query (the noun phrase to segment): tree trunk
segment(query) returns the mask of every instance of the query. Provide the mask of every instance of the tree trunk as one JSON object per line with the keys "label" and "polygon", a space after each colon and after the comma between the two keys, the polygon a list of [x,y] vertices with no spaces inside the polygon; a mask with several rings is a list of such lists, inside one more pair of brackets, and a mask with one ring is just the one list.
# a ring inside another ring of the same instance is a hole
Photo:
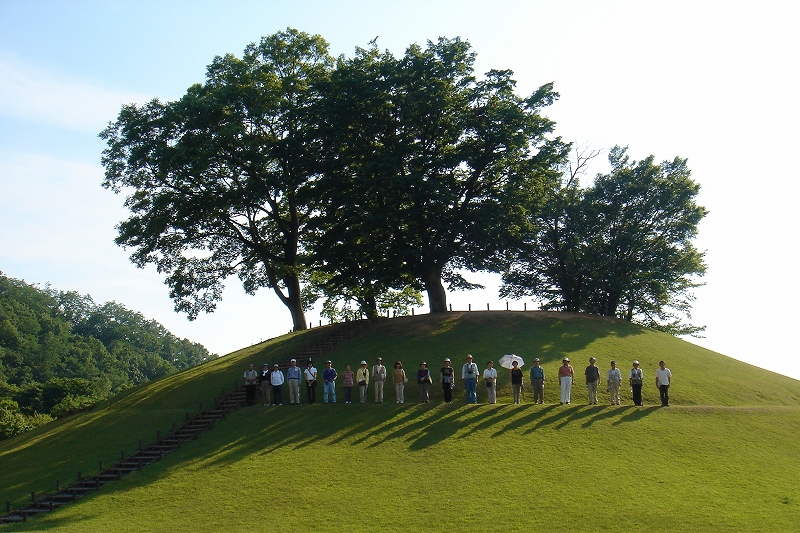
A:
{"label": "tree trunk", "polygon": [[300,331],[308,329],[302,305],[299,279],[296,277],[288,277],[283,279],[287,289],[288,297],[283,301],[291,313],[293,324],[293,331]]}
{"label": "tree trunk", "polygon": [[442,313],[447,311],[446,295],[441,278],[441,269],[430,269],[424,273],[423,278],[425,289],[428,295],[430,311],[432,313]]}

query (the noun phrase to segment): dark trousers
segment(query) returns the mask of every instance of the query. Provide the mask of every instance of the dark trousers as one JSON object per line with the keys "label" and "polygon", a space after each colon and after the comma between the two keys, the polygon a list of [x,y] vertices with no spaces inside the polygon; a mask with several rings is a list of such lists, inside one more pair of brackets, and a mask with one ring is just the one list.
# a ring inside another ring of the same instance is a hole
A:
{"label": "dark trousers", "polygon": [[346,402],[350,404],[352,397],[352,391],[353,387],[343,387],[344,391],[344,397]]}
{"label": "dark trousers", "polygon": [[273,405],[277,405],[282,404],[282,385],[272,385]]}
{"label": "dark trousers", "polygon": [[661,403],[662,406],[669,406],[669,385],[660,385],[659,388]]}
{"label": "dark trousers", "polygon": [[308,403],[311,404],[315,403],[316,397],[316,389],[317,385],[316,381],[311,382],[311,385],[307,380],[306,384],[307,388],[307,393]]}
{"label": "dark trousers", "polygon": [[633,401],[635,405],[640,406],[642,405],[642,397],[641,392],[642,388],[642,384],[632,384],[632,389]]}
{"label": "dark trousers", "polygon": [[452,402],[452,384],[450,383],[444,383],[443,385],[443,389],[444,401],[448,403]]}
{"label": "dark trousers", "polygon": [[257,391],[257,387],[256,383],[251,385],[246,385],[245,390],[246,388],[246,405],[250,406],[254,405],[254,402]]}

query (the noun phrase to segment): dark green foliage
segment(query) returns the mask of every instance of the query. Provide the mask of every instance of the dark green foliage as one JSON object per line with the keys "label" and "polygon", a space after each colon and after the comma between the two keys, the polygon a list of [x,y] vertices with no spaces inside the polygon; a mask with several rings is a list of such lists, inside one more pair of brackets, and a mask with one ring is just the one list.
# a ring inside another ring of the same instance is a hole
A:
{"label": "dark green foliage", "polygon": [[206,83],[193,85],[180,100],[165,103],[155,100],[142,106],[124,106],[117,119],[100,135],[109,144],[101,159],[106,170],[104,186],[115,191],[132,190],[125,203],[132,215],[118,226],[117,244],[134,250],[131,259],[138,267],[153,263],[165,274],[176,309],[194,319],[200,311],[211,312],[220,298],[225,279],[236,274],[250,294],[262,287],[270,287],[291,312],[295,330],[306,328],[300,293],[302,266],[301,238],[313,205],[301,200],[304,188],[315,177],[320,145],[315,136],[317,121],[310,111],[318,96],[314,85],[327,76],[332,62],[323,38],[292,30],[271,35],[247,47],[241,59],[230,54],[217,58],[208,66]]}
{"label": "dark green foliage", "polygon": [[475,55],[466,41],[442,38],[423,47],[412,44],[401,58],[373,49],[359,49],[353,59],[340,59],[324,94],[326,171],[316,183],[321,206],[315,238],[316,267],[331,275],[330,282],[342,288],[357,287],[376,296],[390,289],[401,290],[407,286],[427,291],[431,312],[446,311],[444,282],[456,290],[471,287],[458,270],[497,270],[499,253],[514,244],[525,221],[525,209],[533,205],[544,184],[557,177],[556,169],[568,147],[557,138],[548,138],[555,124],[539,113],[559,96],[548,83],[526,99],[516,95],[511,71],[489,71],[483,80],[475,79],[473,67]]}
{"label": "dark green foliage", "polygon": [[185,339],[178,339],[159,324],[114,302],[97,306],[89,296],[81,296],[73,292],[59,292],[48,287],[41,289],[0,274],[0,397],[13,401],[16,408],[3,415],[9,427],[29,427],[39,412],[59,416],[83,409],[131,386],[164,376],[207,360],[211,358],[206,349]]}
{"label": "dark green foliage", "polygon": [[560,186],[553,190],[544,208],[531,223],[535,230],[528,235],[526,247],[505,273],[501,295],[515,297],[531,295],[542,300],[548,309],[589,312],[606,316],[615,316],[676,334],[695,333],[703,329],[682,323],[680,315],[688,315],[693,297],[690,290],[698,285],[695,280],[706,272],[702,254],[692,244],[699,222],[708,212],[694,202],[700,187],[691,179],[686,160],[680,158],[655,164],[653,155],[642,161],[630,161],[625,149],[617,146],[610,151],[611,174],[597,176],[592,186],[581,189],[572,175]]}

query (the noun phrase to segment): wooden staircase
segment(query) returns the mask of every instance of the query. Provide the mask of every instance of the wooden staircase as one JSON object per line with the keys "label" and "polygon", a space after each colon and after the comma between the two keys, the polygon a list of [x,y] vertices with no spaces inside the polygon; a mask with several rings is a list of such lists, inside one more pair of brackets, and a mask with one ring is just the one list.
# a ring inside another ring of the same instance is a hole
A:
{"label": "wooden staircase", "polygon": [[[106,469],[100,461],[98,472],[86,478],[79,472],[75,481],[64,487],[57,480],[55,491],[44,495],[31,494],[31,501],[26,506],[11,510],[11,502],[7,502],[6,514],[0,515],[0,524],[22,522],[41,513],[49,512],[74,501],[108,484],[158,461],[167,455],[179,449],[183,444],[199,438],[201,434],[211,430],[218,421],[223,419],[230,413],[245,405],[245,390],[243,385],[234,381],[234,388],[230,392],[223,389],[221,397],[215,399],[213,408],[205,408],[199,403],[199,411],[192,417],[187,411],[185,421],[179,426],[173,423],[172,429],[162,437],[159,431],[155,442],[145,447],[139,442],[138,449],[133,453],[126,456],[124,451],[120,451],[120,459],[112,466]],[[294,354],[278,364],[283,371],[290,366],[290,361],[293,357],[302,367],[307,360],[320,357],[335,347],[355,337],[388,319],[384,318],[376,320],[362,320],[324,326],[331,329],[330,333],[301,349]]]}

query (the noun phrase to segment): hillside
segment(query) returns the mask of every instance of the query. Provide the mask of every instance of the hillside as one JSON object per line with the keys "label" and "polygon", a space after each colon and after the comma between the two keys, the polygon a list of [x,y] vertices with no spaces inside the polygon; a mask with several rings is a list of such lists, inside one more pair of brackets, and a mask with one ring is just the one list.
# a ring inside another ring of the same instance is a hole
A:
{"label": "hillside", "polygon": [[[613,357],[624,371],[636,357],[645,370],[644,408],[633,408],[625,387],[621,407],[584,405],[585,388],[575,386],[573,406],[559,406],[553,382],[546,390],[547,405],[509,405],[508,379],[502,372],[499,405],[465,406],[461,387],[451,405],[442,404],[436,386],[432,404],[416,405],[416,384],[408,384],[406,405],[396,405],[389,387],[386,404],[257,407],[239,410],[209,433],[156,464],[111,485],[83,501],[9,530],[100,531],[245,530],[258,523],[264,531],[425,531],[441,529],[475,531],[490,517],[493,527],[508,531],[546,530],[655,531],[792,531],[800,521],[800,463],[796,436],[800,430],[800,382],[731,359],[670,336],[614,320],[556,313],[483,312],[395,318],[326,354],[338,370],[381,355],[388,366],[400,359],[411,374],[423,359],[436,371],[447,356],[460,366],[466,353],[473,353],[482,370],[487,359],[514,352],[528,360],[540,356],[550,377],[565,354],[581,371],[592,354],[604,370]],[[22,503],[32,491],[52,490],[54,479],[71,480],[77,471],[91,472],[100,460],[110,462],[140,439],[148,442],[202,402],[209,402],[241,375],[247,363],[280,361],[327,332],[325,327],[268,341],[132,390],[87,412],[0,443],[0,497]],[[673,371],[672,408],[659,409],[652,373],[662,358]]]}

